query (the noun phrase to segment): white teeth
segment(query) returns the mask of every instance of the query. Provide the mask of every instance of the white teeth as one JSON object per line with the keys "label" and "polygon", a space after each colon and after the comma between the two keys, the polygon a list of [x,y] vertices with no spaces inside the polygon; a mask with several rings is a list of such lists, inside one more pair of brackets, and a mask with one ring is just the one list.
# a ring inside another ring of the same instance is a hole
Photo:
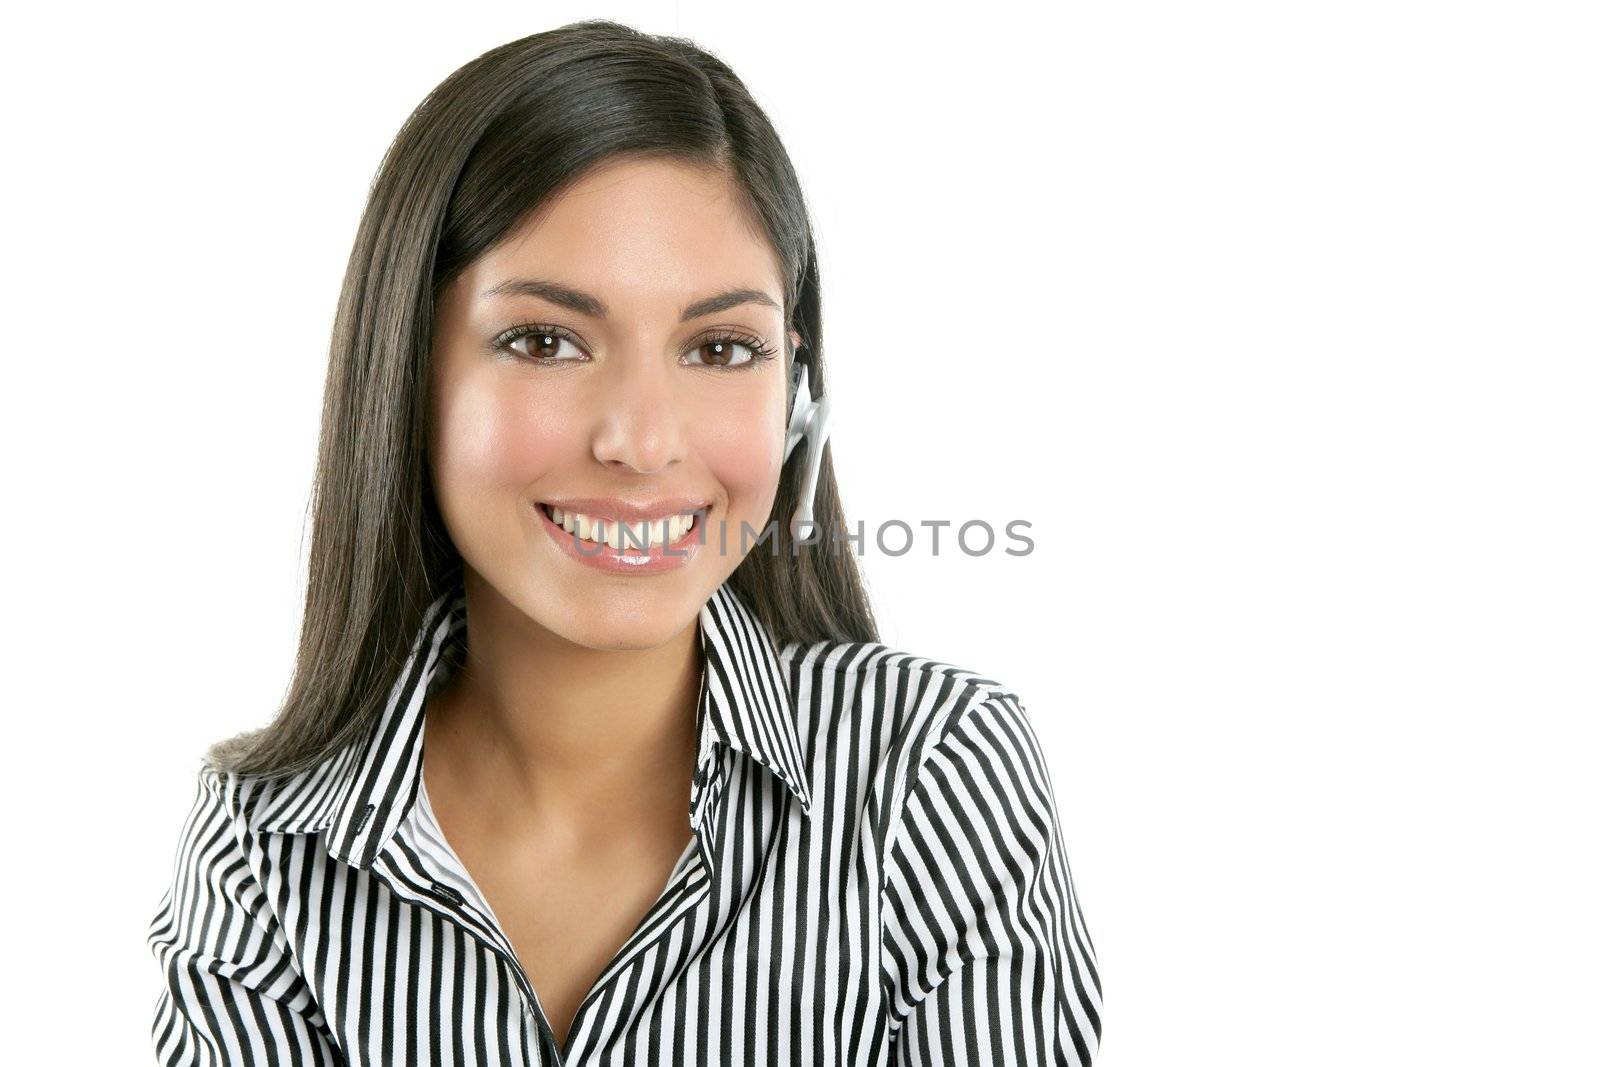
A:
{"label": "white teeth", "polygon": [[657,520],[638,523],[621,523],[560,510],[551,505],[549,509],[553,521],[570,533],[596,544],[605,544],[617,551],[629,549],[640,551],[678,541],[693,527],[695,515],[681,514]]}

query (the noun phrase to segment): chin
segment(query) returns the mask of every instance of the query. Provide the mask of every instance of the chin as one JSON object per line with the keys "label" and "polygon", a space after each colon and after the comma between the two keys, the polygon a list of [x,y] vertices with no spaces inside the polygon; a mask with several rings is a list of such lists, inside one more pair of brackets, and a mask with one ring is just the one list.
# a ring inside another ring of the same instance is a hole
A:
{"label": "chin", "polygon": [[[685,623],[675,618],[668,620],[623,613],[613,613],[590,607],[580,614],[563,619],[550,629],[572,643],[591,649],[603,651],[635,651],[659,647],[669,641],[681,631]],[[690,611],[689,620],[695,618],[695,611]]]}
{"label": "chin", "polygon": [[628,579],[621,589],[574,588],[566,595],[545,599],[544,610],[534,617],[550,630],[573,643],[596,650],[621,651],[652,649],[668,642],[695,621],[706,596],[686,583],[657,583]]}

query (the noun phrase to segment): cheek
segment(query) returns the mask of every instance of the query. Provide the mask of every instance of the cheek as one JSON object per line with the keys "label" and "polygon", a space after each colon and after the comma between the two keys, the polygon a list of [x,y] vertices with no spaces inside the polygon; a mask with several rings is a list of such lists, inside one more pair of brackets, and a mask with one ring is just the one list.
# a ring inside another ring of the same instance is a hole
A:
{"label": "cheek", "polygon": [[440,401],[435,446],[435,464],[442,495],[455,496],[464,491],[521,490],[561,461],[565,451],[578,438],[560,416],[566,405],[558,403],[532,403],[525,386],[487,379],[458,381]]}
{"label": "cheek", "polygon": [[725,397],[715,412],[694,421],[691,427],[694,453],[702,459],[713,478],[728,493],[730,512],[760,520],[771,507],[781,473],[783,439],[782,410],[764,391],[752,390],[747,396]]}

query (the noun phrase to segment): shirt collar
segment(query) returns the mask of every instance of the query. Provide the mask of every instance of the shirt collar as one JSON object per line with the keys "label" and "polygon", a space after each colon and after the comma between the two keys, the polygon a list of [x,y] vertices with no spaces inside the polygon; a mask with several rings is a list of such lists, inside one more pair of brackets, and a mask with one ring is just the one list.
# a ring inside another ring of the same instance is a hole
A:
{"label": "shirt collar", "polygon": [[[427,695],[450,674],[445,665],[466,639],[465,592],[459,583],[428,606],[404,664],[393,679],[385,708],[366,735],[306,772],[268,782],[252,801],[248,818],[252,830],[274,832],[326,832],[329,854],[360,868],[368,868],[414,804],[420,779],[424,706]],[[772,636],[738,594],[725,582],[700,609],[697,623],[704,667],[696,712],[696,764],[689,801],[689,818],[709,867],[722,792],[718,746],[742,753],[783,783],[809,817],[811,795],[795,721],[790,688]]]}

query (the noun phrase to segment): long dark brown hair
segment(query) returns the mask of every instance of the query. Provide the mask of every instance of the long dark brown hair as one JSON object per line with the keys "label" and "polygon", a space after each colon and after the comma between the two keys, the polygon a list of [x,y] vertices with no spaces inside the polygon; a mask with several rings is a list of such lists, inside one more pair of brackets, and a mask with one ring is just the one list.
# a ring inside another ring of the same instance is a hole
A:
{"label": "long dark brown hair", "polygon": [[[218,743],[207,754],[213,767],[243,775],[283,775],[312,767],[361,735],[378,716],[429,604],[459,580],[462,561],[441,520],[425,463],[425,413],[436,299],[455,276],[586,171],[617,156],[665,158],[719,169],[730,176],[765,229],[784,271],[786,327],[801,336],[813,394],[826,394],[818,266],[809,216],[795,171],[770,121],[729,66],[686,39],[647,34],[610,20],[591,19],[525,37],[490,50],[452,73],[409,116],[380,162],[349,258],[333,328],[313,492],[307,593],[294,677],[272,724]],[[847,540],[829,537],[795,547],[786,520],[796,506],[799,452],[783,469],[770,523],[778,540],[753,547],[728,580],[782,645],[788,641],[879,640],[869,601]],[[826,448],[813,511],[822,530],[844,530],[843,511]],[[786,335],[786,365],[796,357]]]}

